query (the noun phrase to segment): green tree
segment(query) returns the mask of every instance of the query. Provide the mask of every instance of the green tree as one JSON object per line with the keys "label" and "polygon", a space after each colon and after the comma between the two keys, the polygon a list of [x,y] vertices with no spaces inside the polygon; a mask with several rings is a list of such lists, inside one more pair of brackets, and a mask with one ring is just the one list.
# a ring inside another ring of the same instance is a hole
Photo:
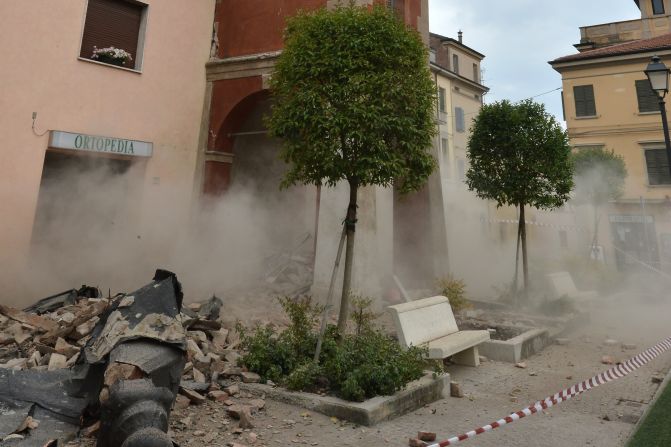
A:
{"label": "green tree", "polygon": [[543,105],[529,100],[516,103],[504,100],[484,106],[474,121],[468,144],[468,156],[470,163],[466,183],[481,198],[495,201],[499,207],[505,205],[516,206],[519,211],[518,244],[521,239],[525,293],[529,287],[525,213],[525,205],[541,209],[552,209],[560,207],[568,200],[573,184],[572,175],[573,171],[567,134],[553,117],[547,113]]}
{"label": "green tree", "polygon": [[594,227],[591,248],[592,252],[598,245],[599,208],[611,200],[618,200],[623,194],[627,172],[624,160],[622,156],[615,154],[613,150],[609,151],[601,148],[577,150],[572,156],[575,171],[574,180],[576,185],[574,199],[577,204],[588,204],[592,206],[594,214],[593,223]]}
{"label": "green tree", "polygon": [[283,181],[284,186],[298,183],[331,186],[346,180],[350,191],[345,223],[347,239],[343,286],[338,327],[342,333],[346,323],[349,301],[355,230],[357,219],[357,195],[360,188],[369,185],[396,186],[403,192],[417,190],[424,184],[436,165],[429,151],[435,129],[435,88],[430,77],[427,48],[416,31],[409,29],[394,13],[383,7],[357,7],[352,5],[331,10],[323,9],[310,13],[303,12],[289,20],[285,33],[285,46],[273,73],[271,88],[274,101],[268,123],[270,134],[283,140],[282,158],[291,165]]}

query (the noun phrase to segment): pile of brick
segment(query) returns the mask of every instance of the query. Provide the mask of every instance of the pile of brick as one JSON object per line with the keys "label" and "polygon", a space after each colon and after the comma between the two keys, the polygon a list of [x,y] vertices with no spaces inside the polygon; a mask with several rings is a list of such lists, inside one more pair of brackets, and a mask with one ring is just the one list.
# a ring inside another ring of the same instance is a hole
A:
{"label": "pile of brick", "polygon": [[[190,405],[200,405],[208,399],[223,404],[230,418],[239,420],[239,426],[244,429],[252,427],[252,415],[264,407],[264,401],[240,391],[236,382],[254,383],[259,381],[261,377],[238,366],[240,336],[231,322],[224,323],[220,317],[222,302],[219,298],[214,297],[202,303],[185,304],[178,318],[186,332],[186,363],[174,407],[185,411]],[[23,310],[0,305],[0,368],[18,370],[31,369],[47,371],[72,367],[82,354],[82,349],[88,342],[97,323],[114,302],[120,302],[119,307],[124,306],[124,300],[131,298],[121,296],[104,298],[98,293],[92,294],[96,297],[81,296],[72,291],[66,299],[40,307],[40,303]]]}
{"label": "pile of brick", "polygon": [[74,365],[79,357],[81,348],[86,344],[100,316],[109,306],[111,299],[82,297],[78,296],[74,304],[64,305],[52,311],[42,313],[22,311],[11,307],[0,305],[0,368],[48,370],[66,368]]}

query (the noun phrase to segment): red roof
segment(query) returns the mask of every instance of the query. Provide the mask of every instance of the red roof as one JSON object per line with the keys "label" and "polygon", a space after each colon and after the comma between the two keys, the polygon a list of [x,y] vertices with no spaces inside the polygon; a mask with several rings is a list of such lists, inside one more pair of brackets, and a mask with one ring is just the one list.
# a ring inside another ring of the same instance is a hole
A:
{"label": "red roof", "polygon": [[671,33],[651,38],[638,40],[609,46],[586,51],[579,53],[558,58],[550,62],[550,64],[593,59],[622,55],[654,51],[656,50],[671,49]]}

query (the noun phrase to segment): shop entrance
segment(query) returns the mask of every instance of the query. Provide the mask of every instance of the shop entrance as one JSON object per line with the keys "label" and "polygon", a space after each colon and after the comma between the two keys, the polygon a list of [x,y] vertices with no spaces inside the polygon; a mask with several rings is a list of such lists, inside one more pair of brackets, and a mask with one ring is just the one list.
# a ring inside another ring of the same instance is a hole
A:
{"label": "shop entrance", "polygon": [[652,216],[628,215],[610,215],[611,230],[614,240],[614,245],[616,249],[616,263],[620,271],[631,270],[637,270],[642,268],[640,262],[658,268],[660,259],[657,241],[655,223]]}
{"label": "shop entrance", "polygon": [[124,234],[133,233],[129,228],[129,174],[134,163],[130,160],[104,157],[79,153],[73,154],[58,151],[46,150],[32,237],[32,260],[35,265],[48,265],[51,270],[69,271],[68,265],[85,263],[89,267],[95,267],[96,261],[106,257],[102,247],[111,247]]}

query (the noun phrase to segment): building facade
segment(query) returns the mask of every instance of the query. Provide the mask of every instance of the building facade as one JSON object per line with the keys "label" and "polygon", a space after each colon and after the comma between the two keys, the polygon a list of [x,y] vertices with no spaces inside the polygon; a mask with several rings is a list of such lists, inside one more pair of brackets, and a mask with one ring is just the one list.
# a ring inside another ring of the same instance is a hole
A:
{"label": "building facade", "polygon": [[[0,201],[3,211],[0,226],[0,283],[9,300],[11,287],[21,285],[20,276],[29,286],[48,281],[52,286],[34,292],[38,294],[81,281],[67,274],[74,271],[87,272],[92,283],[111,271],[146,276],[146,272],[133,272],[131,250],[124,255],[121,247],[157,253],[166,248],[152,244],[159,232],[154,209],[161,203],[177,229],[188,221],[205,85],[205,67],[210,51],[215,0],[173,0],[166,2],[151,0],[35,0],[27,2],[2,2],[3,32],[0,41],[3,118],[0,122],[5,144],[0,154]],[[100,51],[94,58],[94,51],[111,47],[123,49],[125,53]]]}
{"label": "building facade", "polygon": [[[299,10],[336,6],[338,1],[315,0],[267,2],[250,0],[244,7],[225,0],[218,3],[215,24],[219,45],[207,66],[207,87],[199,157],[199,169],[196,187],[206,202],[226,203],[240,194],[253,194],[253,203],[264,203],[266,217],[274,222],[269,250],[290,251],[307,239],[300,250],[304,256],[313,259],[314,277],[313,292],[319,294],[328,286],[348,197],[345,184],[334,188],[295,187],[279,192],[278,185],[286,167],[277,157],[281,143],[267,138],[262,116],[269,112],[268,84],[274,63],[281,51],[284,19]],[[355,288],[361,291],[378,293],[392,283],[392,275],[397,275],[408,288],[426,286],[447,271],[447,242],[443,195],[438,175],[423,190],[403,198],[392,189],[370,187],[361,191],[354,275]],[[428,0],[398,0],[383,2],[368,0],[357,4],[385,3],[396,10],[406,23],[418,30],[429,45]],[[466,66],[470,53],[461,48]],[[458,166],[455,151],[454,170]]]}
{"label": "building facade", "polygon": [[430,33],[431,69],[435,79],[438,93],[438,134],[435,145],[435,152],[439,165],[438,174],[441,196],[444,204],[441,208],[444,213],[444,229],[447,241],[449,270],[452,275],[465,281],[471,294],[486,294],[489,290],[479,290],[482,281],[475,263],[487,256],[489,243],[488,236],[489,203],[475,197],[465,184],[465,178],[468,167],[467,148],[472,122],[479,112],[485,96],[489,89],[482,84],[481,65],[484,55],[464,44],[463,33],[459,31],[457,39]]}
{"label": "building facade", "polygon": [[[570,140],[575,150],[588,150],[597,147],[613,150],[624,158],[628,173],[623,197],[609,205],[601,218],[600,229],[605,260],[617,265],[621,269],[646,268],[671,269],[671,183],[657,96],[651,89],[644,71],[652,56],[659,55],[668,66],[671,61],[671,35],[669,31],[669,2],[640,1],[641,20],[625,22],[637,23],[646,32],[635,36],[611,37],[611,44],[556,59],[549,64],[562,75],[564,109]],[[610,24],[617,29],[620,24]],[[665,30],[665,34],[655,35]]]}
{"label": "building facade", "polygon": [[671,0],[634,0],[641,13],[641,17],[637,19],[580,27],[581,41],[574,46],[580,51],[585,51],[611,45],[656,37],[671,32]]}

